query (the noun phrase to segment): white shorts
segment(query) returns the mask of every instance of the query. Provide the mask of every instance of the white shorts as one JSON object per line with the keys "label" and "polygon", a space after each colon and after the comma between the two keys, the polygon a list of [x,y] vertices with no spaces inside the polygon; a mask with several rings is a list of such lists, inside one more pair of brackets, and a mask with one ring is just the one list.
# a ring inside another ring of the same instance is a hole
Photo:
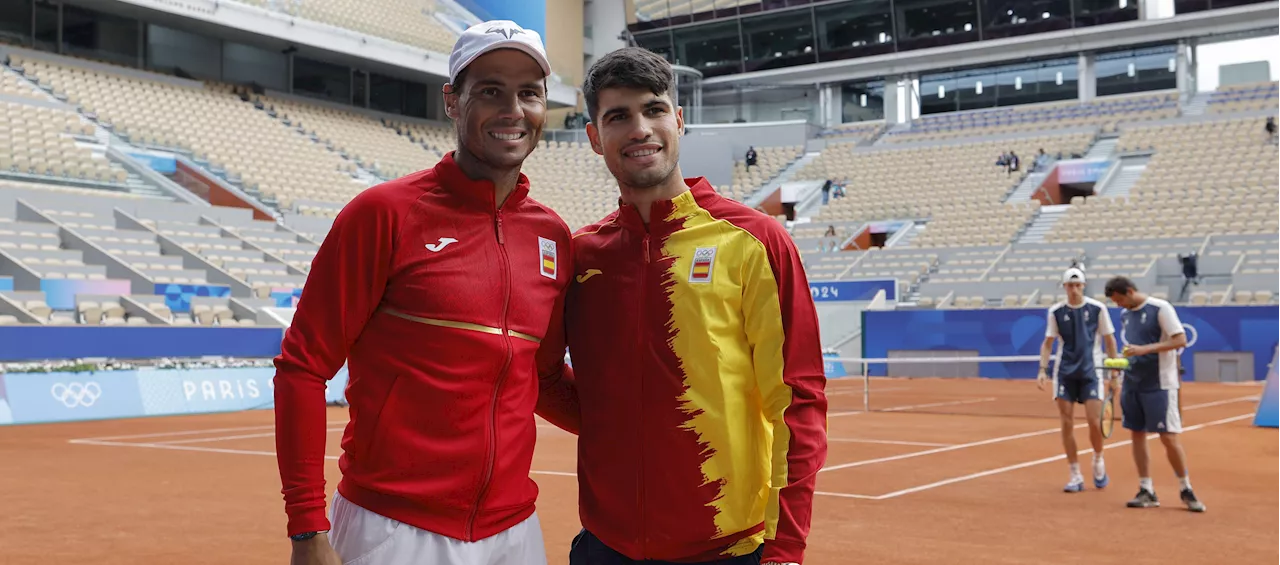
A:
{"label": "white shorts", "polygon": [[546,557],[540,524],[536,513],[519,524],[488,538],[474,542],[466,542],[437,534],[396,521],[363,508],[347,500],[335,491],[331,511],[332,530],[329,534],[329,540],[345,565],[546,565]]}

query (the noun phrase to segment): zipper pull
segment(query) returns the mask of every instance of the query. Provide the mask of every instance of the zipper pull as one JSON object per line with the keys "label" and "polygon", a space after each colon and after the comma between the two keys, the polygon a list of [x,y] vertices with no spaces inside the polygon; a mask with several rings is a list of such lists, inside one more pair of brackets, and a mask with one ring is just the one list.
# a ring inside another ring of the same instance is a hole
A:
{"label": "zipper pull", "polygon": [[645,263],[650,263],[650,238],[647,234],[643,239],[643,248],[644,246],[643,254]]}
{"label": "zipper pull", "polygon": [[503,232],[502,231],[501,212],[496,213],[496,221],[495,225],[497,238],[499,244],[502,245],[504,244]]}

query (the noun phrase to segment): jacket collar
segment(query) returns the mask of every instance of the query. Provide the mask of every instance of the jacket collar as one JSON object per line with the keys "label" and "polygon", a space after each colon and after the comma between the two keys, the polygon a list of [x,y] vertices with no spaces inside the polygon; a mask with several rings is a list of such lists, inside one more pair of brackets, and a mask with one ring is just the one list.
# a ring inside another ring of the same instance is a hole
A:
{"label": "jacket collar", "polygon": [[672,199],[652,202],[650,214],[650,225],[646,227],[636,207],[630,204],[623,204],[619,211],[619,223],[630,231],[657,236],[664,236],[679,230],[684,224],[686,220],[703,209],[702,203],[720,197],[704,176],[683,179],[689,189]]}
{"label": "jacket collar", "polygon": [[[487,212],[494,212],[497,208],[495,200],[495,187],[492,181],[485,179],[473,179],[466,175],[457,164],[452,151],[444,156],[432,169],[439,180],[442,188],[449,194],[460,199],[468,205]],[[504,208],[512,208],[528,197],[530,184],[526,174],[520,173],[515,187],[503,205]]]}

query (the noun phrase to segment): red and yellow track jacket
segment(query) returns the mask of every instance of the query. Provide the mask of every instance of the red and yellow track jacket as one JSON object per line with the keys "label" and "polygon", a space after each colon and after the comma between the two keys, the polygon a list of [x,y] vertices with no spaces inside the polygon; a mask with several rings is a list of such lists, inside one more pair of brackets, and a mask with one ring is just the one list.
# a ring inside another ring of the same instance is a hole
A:
{"label": "red and yellow track jacket", "polygon": [[815,479],[826,457],[824,376],[816,313],[800,259],[791,237],[776,220],[719,196],[704,179],[690,179],[691,190],[670,201],[654,203],[649,227],[629,205],[573,236],[576,282],[571,286],[565,316],[581,416],[579,450],[580,512],[583,526],[627,558],[690,562],[748,554],[765,543],[765,561],[802,562],[809,527]]}

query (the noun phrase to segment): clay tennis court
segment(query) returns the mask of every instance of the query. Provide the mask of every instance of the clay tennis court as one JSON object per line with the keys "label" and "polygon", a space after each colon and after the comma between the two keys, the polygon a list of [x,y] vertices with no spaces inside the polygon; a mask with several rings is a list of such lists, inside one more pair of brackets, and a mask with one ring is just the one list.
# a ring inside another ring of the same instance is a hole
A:
{"label": "clay tennis court", "polygon": [[[1030,382],[940,379],[872,379],[872,412],[863,412],[862,379],[831,380],[830,457],[820,476],[806,563],[813,565],[864,563],[1215,563],[1275,563],[1280,535],[1276,430],[1251,426],[1260,386],[1190,383],[1184,387],[1184,437],[1193,483],[1209,512],[1192,515],[1179,502],[1177,484],[1157,441],[1152,444],[1152,473],[1163,507],[1146,511],[1124,508],[1137,484],[1125,429],[1108,440],[1107,458],[1112,484],[1107,489],[1067,495],[1060,491],[1067,477],[1050,400]],[[289,556],[275,459],[270,410],[209,415],[0,427],[0,564],[86,563],[286,564]],[[539,510],[551,564],[567,563],[568,543],[577,531],[574,438],[544,423],[532,469],[541,490]],[[338,480],[337,443],[348,414],[343,408],[329,409],[329,491]],[[1077,430],[1078,443],[1087,450],[1086,432]],[[1081,456],[1087,474],[1089,455]]]}

